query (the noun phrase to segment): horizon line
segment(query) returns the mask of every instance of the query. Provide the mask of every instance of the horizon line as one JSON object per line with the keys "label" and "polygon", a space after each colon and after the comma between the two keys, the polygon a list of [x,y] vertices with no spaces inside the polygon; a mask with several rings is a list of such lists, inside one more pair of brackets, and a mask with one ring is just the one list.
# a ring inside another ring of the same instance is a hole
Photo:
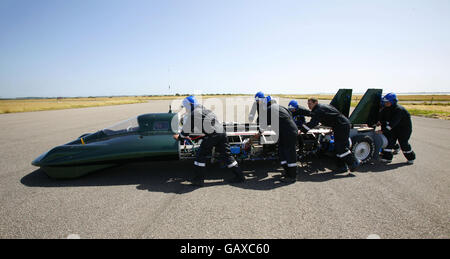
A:
{"label": "horizon line", "polygon": [[[196,95],[197,94],[157,94],[155,95],[144,94],[140,95],[108,95],[86,96],[32,96],[12,97],[8,97],[2,98],[0,95],[0,100],[10,100],[31,99],[47,99],[70,98],[102,98],[125,97],[167,97]],[[396,95],[450,95],[450,92],[397,92]],[[317,93],[288,93],[290,94],[282,93],[276,93],[270,94],[275,96],[284,95],[288,95],[292,96],[299,95],[325,95],[336,94],[333,92],[321,92]],[[218,95],[241,96],[250,96],[254,94],[248,94],[240,93],[236,94],[226,93],[204,93],[199,96]],[[356,92],[352,94],[359,95],[363,95],[363,92]]]}

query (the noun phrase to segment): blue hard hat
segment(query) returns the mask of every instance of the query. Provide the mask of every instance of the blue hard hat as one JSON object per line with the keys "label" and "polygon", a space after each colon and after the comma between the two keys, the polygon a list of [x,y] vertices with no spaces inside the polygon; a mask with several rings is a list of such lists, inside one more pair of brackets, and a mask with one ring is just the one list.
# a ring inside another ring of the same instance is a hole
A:
{"label": "blue hard hat", "polygon": [[256,93],[255,98],[256,102],[257,101],[264,99],[265,97],[264,93],[260,91],[261,92]]}
{"label": "blue hard hat", "polygon": [[185,98],[182,103],[182,106],[188,109],[190,109],[191,105],[197,105],[198,103],[198,102],[194,96],[189,96]]}
{"label": "blue hard hat", "polygon": [[385,103],[388,102],[392,103],[393,105],[397,104],[398,100],[398,99],[395,93],[389,93],[385,95],[382,99],[382,105],[384,106]]}
{"label": "blue hard hat", "polygon": [[299,105],[297,101],[295,100],[291,100],[289,103],[288,108],[291,109],[298,109],[299,107]]}
{"label": "blue hard hat", "polygon": [[267,104],[271,102],[272,100],[271,96],[268,96],[264,98],[263,101],[266,105]]}

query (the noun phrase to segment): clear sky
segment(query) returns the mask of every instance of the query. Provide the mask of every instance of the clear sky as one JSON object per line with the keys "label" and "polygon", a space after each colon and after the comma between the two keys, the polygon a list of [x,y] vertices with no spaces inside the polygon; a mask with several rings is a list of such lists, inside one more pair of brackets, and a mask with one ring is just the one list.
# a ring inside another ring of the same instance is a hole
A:
{"label": "clear sky", "polygon": [[0,0],[0,97],[129,95],[167,94],[201,92],[206,93],[254,93],[261,90],[267,93],[310,93],[333,92],[342,87],[353,88],[356,93],[375,87],[397,92],[450,91],[450,0],[444,0],[270,0],[142,0]]}

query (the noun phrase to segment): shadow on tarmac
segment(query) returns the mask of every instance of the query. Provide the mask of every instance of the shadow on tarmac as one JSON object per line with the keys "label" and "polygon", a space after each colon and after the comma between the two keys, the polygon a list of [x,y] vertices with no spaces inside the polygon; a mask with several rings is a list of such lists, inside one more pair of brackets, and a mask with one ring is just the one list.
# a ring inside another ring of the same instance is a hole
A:
{"label": "shadow on tarmac", "polygon": [[[21,183],[28,187],[82,187],[136,185],[138,190],[146,190],[152,192],[158,192],[182,194],[192,192],[199,187],[191,186],[189,181],[194,175],[192,161],[177,161],[175,162],[143,162],[124,165],[102,170],[77,179],[59,180],[50,178],[40,169],[36,170],[25,176],[21,179]],[[277,162],[271,161],[262,161],[258,162],[245,162],[242,166],[247,179],[244,183],[234,184],[228,183],[227,180],[232,178],[233,174],[227,169],[221,168],[217,165],[213,165],[209,166],[204,188],[225,185],[231,185],[238,188],[263,191],[271,190],[289,185],[280,181],[280,175],[283,170],[279,167]],[[335,168],[334,162],[330,159],[322,158],[314,158],[305,163],[299,163],[297,182],[322,182],[342,179],[354,177],[359,173],[378,173],[396,169],[407,165],[406,163],[390,164],[386,165],[378,162],[364,165],[359,168],[358,172],[350,174],[337,174],[333,172]]]}

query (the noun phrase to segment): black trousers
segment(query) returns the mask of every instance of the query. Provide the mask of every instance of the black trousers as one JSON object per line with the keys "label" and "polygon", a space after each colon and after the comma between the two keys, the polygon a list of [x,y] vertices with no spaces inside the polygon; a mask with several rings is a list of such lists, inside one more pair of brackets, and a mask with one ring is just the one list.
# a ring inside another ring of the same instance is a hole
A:
{"label": "black trousers", "polygon": [[303,135],[301,134],[300,133],[297,137],[297,141],[299,149],[299,154],[303,154],[304,142]]}
{"label": "black trousers", "polygon": [[396,128],[391,131],[384,131],[383,133],[388,140],[388,145],[383,151],[382,155],[383,159],[392,160],[396,144],[398,140],[398,142],[402,151],[404,155],[407,160],[415,160],[415,154],[409,142],[412,132],[412,130],[408,128]]}
{"label": "black trousers", "polygon": [[292,132],[280,132],[278,145],[279,155],[280,161],[282,165],[286,165],[289,167],[297,167],[297,163],[296,165],[297,159],[296,148],[297,138],[297,134]]}
{"label": "black trousers", "polygon": [[220,154],[219,158],[226,163],[229,168],[237,166],[237,163],[231,153],[230,146],[227,138],[226,133],[214,133],[204,137],[200,146],[194,165],[201,167],[206,167],[206,163],[207,159],[212,153],[213,146],[216,152]]}
{"label": "black trousers", "polygon": [[348,154],[350,146],[349,139],[350,127],[351,126],[347,124],[345,125],[341,125],[334,128],[333,128],[335,144],[335,150],[338,157],[343,157],[344,154]]}
{"label": "black trousers", "polygon": [[344,124],[333,128],[335,144],[335,149],[337,157],[338,158],[337,163],[338,167],[341,167],[346,165],[353,167],[357,165],[357,161],[354,155],[350,150],[349,134],[350,132],[350,124]]}

